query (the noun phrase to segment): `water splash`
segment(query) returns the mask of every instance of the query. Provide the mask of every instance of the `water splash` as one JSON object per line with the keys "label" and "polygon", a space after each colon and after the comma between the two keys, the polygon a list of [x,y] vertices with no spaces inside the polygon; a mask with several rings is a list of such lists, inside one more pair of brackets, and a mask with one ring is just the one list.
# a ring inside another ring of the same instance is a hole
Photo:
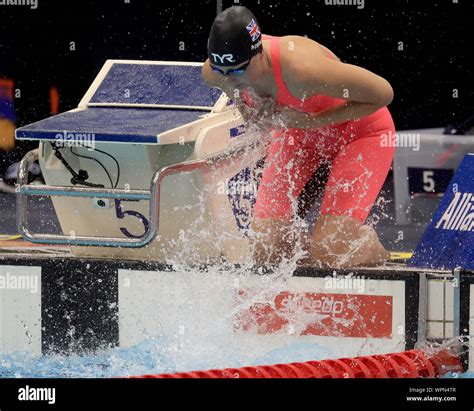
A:
{"label": "water splash", "polygon": [[[470,346],[470,341],[469,337],[464,336],[462,337],[458,336],[443,341],[443,342],[428,341],[418,344],[417,348],[425,352],[428,357],[434,356],[438,353],[443,351],[454,356],[458,356],[464,352],[468,353]],[[449,372],[443,378],[474,378],[474,372],[458,374],[460,373]]]}

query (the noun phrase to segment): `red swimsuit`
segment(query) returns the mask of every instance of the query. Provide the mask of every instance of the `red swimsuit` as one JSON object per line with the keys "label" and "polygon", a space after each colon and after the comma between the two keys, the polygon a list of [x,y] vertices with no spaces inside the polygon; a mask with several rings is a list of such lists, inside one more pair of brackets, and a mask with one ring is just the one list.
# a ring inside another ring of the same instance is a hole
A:
{"label": "red swimsuit", "polygon": [[[365,221],[390,169],[395,149],[382,144],[382,133],[395,133],[395,127],[388,109],[384,107],[365,117],[335,125],[314,129],[291,128],[275,132],[268,150],[254,212],[254,218],[269,218],[288,219],[295,215],[297,210],[297,199],[306,184],[322,164],[330,164],[330,174],[325,189],[320,215],[350,216],[361,222]],[[276,103],[295,108],[306,113],[315,113],[341,104],[345,100],[323,95],[314,95],[304,100],[298,99],[289,92],[282,77],[280,63],[279,37],[267,36],[262,38],[271,38],[271,57],[274,77],[278,88]],[[251,105],[249,94],[244,90],[243,101]]]}

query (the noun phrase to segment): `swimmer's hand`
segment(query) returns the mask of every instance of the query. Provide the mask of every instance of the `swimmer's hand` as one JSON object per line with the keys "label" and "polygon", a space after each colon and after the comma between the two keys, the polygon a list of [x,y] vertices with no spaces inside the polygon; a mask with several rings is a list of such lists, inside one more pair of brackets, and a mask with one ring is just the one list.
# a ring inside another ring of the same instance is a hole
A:
{"label": "swimmer's hand", "polygon": [[274,118],[276,104],[274,99],[270,98],[261,98],[254,107],[249,107],[241,101],[235,103],[246,123],[258,124],[263,127],[268,126],[272,126],[274,123]]}
{"label": "swimmer's hand", "polygon": [[275,112],[284,124],[288,127],[304,128],[307,124],[308,120],[311,116],[307,113],[299,111],[291,107],[280,105],[278,105]]}
{"label": "swimmer's hand", "polygon": [[244,120],[245,123],[247,123],[251,120],[252,116],[252,109],[242,102],[243,101],[238,100],[240,101],[235,101],[235,107],[237,108],[241,115]]}

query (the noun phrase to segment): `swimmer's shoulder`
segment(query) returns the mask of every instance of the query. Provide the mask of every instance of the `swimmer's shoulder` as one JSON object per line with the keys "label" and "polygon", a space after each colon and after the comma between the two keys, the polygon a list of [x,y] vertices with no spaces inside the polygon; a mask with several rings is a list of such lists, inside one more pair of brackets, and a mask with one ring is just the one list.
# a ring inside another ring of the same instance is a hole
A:
{"label": "swimmer's shoulder", "polygon": [[290,59],[297,60],[302,58],[305,59],[311,58],[315,59],[320,58],[329,58],[341,61],[333,52],[323,45],[314,40],[307,37],[295,35],[280,36],[280,54],[282,59]]}
{"label": "swimmer's shoulder", "polygon": [[301,98],[306,95],[306,91],[301,86],[306,76],[306,71],[310,69],[317,69],[321,62],[328,59],[339,61],[341,60],[327,48],[316,41],[303,36],[291,35],[280,37],[280,63],[282,76],[290,92],[297,97]]}

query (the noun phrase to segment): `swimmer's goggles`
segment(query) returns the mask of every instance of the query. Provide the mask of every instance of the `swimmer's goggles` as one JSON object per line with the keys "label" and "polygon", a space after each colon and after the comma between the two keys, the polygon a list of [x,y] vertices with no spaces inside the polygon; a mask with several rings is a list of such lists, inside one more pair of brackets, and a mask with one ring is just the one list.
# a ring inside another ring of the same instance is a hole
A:
{"label": "swimmer's goggles", "polygon": [[235,74],[239,75],[243,74],[248,67],[250,63],[250,59],[247,63],[242,66],[238,68],[232,69],[230,69],[226,72],[224,72],[220,69],[211,65],[210,66],[212,70],[217,72],[223,75]]}

